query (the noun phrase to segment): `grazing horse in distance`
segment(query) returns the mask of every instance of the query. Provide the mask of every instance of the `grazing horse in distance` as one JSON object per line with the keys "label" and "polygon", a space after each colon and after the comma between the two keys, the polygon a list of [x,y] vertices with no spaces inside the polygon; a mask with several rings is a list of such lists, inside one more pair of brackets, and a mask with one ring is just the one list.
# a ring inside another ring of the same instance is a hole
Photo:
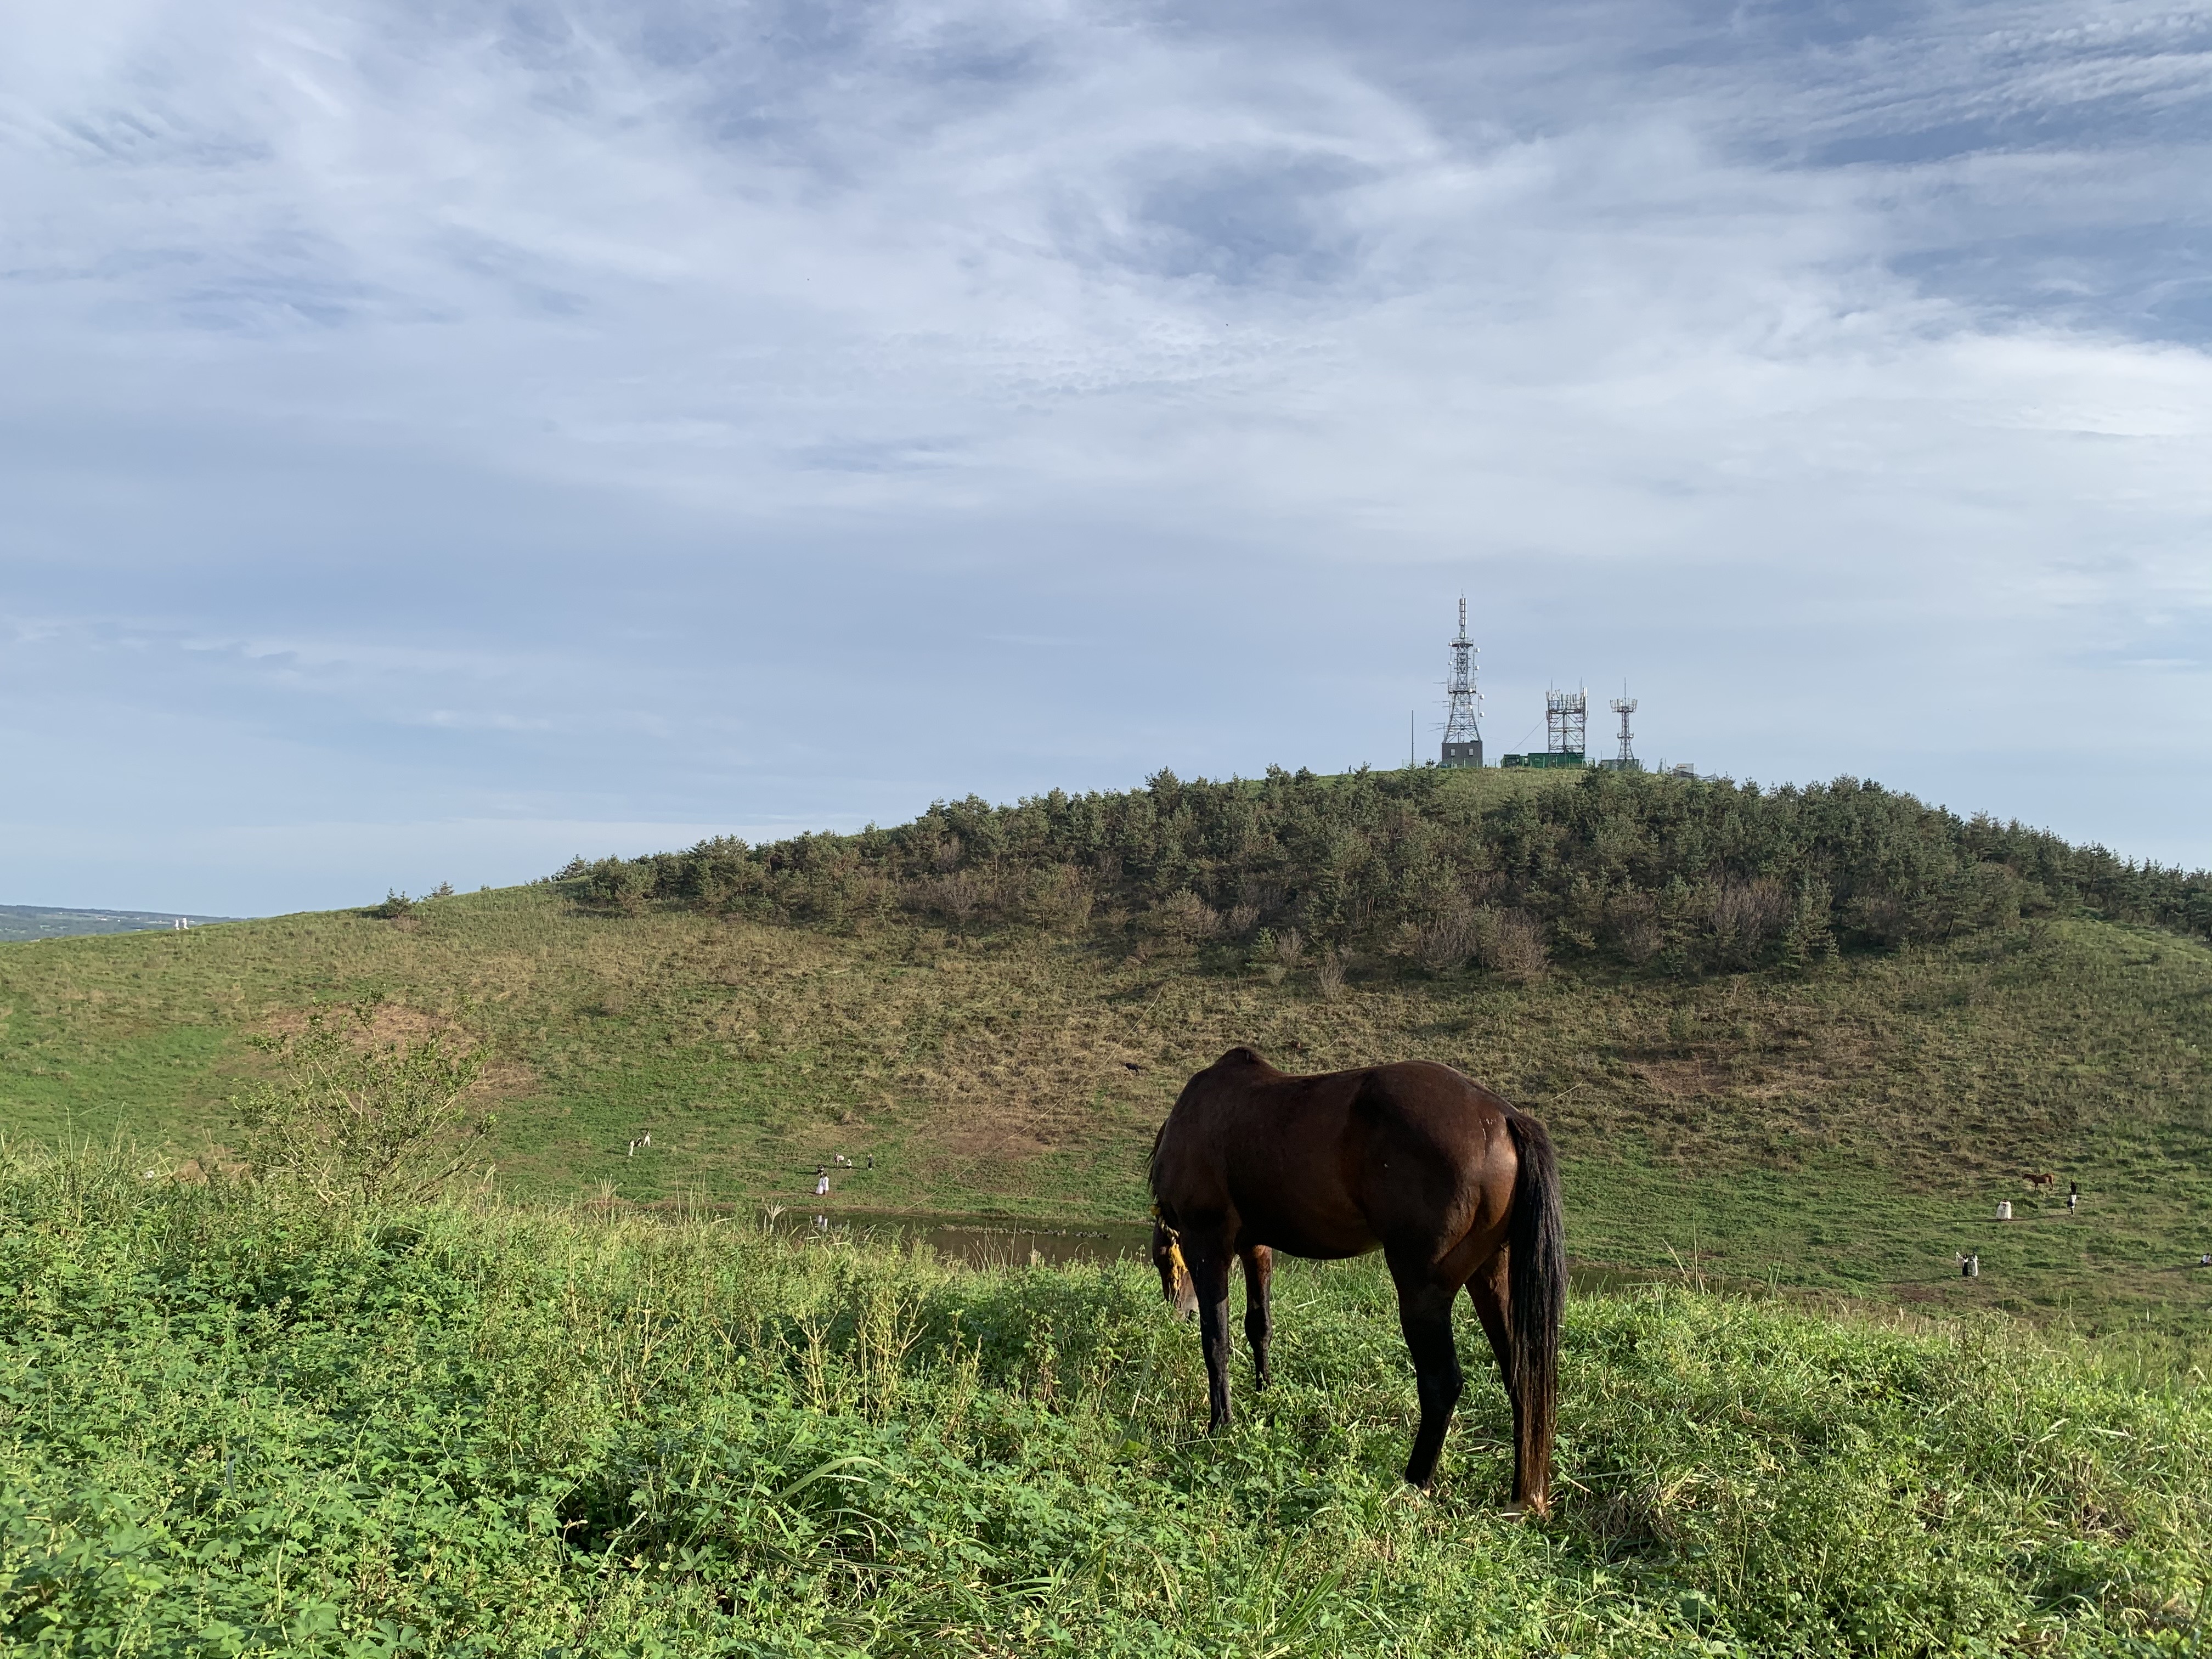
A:
{"label": "grazing horse in distance", "polygon": [[1228,1291],[1231,1263],[1242,1260],[1247,1279],[1245,1328],[1262,1388],[1268,1382],[1273,1252],[1328,1261],[1382,1250],[1397,1291],[1402,1329],[1416,1371],[1421,1418],[1404,1477],[1419,1488],[1430,1486],[1463,1382],[1451,1330],[1452,1307],[1464,1285],[1491,1345],[1513,1407],[1516,1506],[1546,1512],[1556,1416],[1557,1361],[1566,1278],[1556,1156],[1543,1126],[1448,1066],[1418,1060],[1305,1077],[1278,1072],[1250,1048],[1237,1047],[1189,1080],[1156,1138],[1148,1177],[1155,1200],[1153,1255],[1166,1297],[1200,1313],[1212,1430],[1230,1423]]}
{"label": "grazing horse in distance", "polygon": [[2029,1187],[2046,1189],[2054,1188],[2057,1177],[2054,1173],[2044,1172],[2028,1174],[2022,1178]]}

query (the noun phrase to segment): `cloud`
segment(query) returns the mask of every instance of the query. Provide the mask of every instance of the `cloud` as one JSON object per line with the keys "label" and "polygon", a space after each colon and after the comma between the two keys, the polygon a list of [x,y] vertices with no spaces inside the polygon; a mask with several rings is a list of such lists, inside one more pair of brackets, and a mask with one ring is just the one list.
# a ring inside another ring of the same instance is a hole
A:
{"label": "cloud", "polygon": [[[835,7],[526,4],[485,15],[328,3],[187,8],[147,0],[40,14],[0,71],[0,177],[12,232],[0,264],[5,655],[13,757],[114,824],[140,815],[113,775],[154,778],[201,823],[711,822],[898,817],[936,794],[1127,781],[1164,762],[1187,771],[1391,758],[1408,702],[1432,700],[1449,599],[1473,589],[1499,723],[1556,677],[1626,675],[1701,763],[1768,777],[1866,772],[2200,863],[2206,702],[2207,141],[2212,11],[2184,6],[1901,5],[1859,27],[1828,9],[1655,6],[1206,9],[1093,3]],[[369,830],[328,838],[331,891],[376,886]],[[2054,754],[2132,755],[2093,801],[2053,778]],[[162,834],[152,812],[106,852],[119,883]]]}

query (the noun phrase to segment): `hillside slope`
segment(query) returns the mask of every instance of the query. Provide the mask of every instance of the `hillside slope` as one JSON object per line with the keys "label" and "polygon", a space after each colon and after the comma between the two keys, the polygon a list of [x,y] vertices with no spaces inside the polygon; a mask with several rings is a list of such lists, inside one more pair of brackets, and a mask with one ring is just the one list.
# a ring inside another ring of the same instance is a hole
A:
{"label": "hillside slope", "polygon": [[[720,1202],[806,1202],[815,1167],[840,1152],[875,1167],[836,1177],[840,1206],[1092,1218],[1140,1217],[1142,1152],[1184,1077],[1233,1042],[1252,1042],[1288,1067],[1316,1070],[1419,1054],[1454,1063],[1545,1115],[1566,1157],[1573,1250],[1583,1259],[1930,1299],[2070,1309],[2096,1321],[2156,1311],[2194,1320],[2212,1303],[2212,1277],[2191,1265],[2212,1243],[2212,1084],[2203,1048],[2212,951],[2171,933],[2076,916],[1820,962],[1804,969],[1658,979],[1598,968],[1514,981],[1479,969],[1432,975],[1387,959],[1353,963],[1340,991],[1327,996],[1311,959],[1249,968],[1022,927],[970,933],[896,915],[848,933],[682,909],[591,915],[560,887],[540,886],[441,899],[393,920],[331,912],[161,934],[59,940],[0,949],[0,1126],[14,1137],[133,1135],[181,1160],[222,1139],[225,1103],[259,1060],[245,1042],[323,1001],[384,996],[386,1030],[462,1025],[494,1046],[500,1180],[519,1194],[607,1192],[642,1202],[692,1191]],[[2082,1212],[2031,1196],[2019,1177],[2046,1168],[2083,1186]],[[1985,1276],[1961,1285],[1954,1253],[1979,1249]],[[2001,1197],[2021,1217],[2007,1227],[1989,1219]]]}

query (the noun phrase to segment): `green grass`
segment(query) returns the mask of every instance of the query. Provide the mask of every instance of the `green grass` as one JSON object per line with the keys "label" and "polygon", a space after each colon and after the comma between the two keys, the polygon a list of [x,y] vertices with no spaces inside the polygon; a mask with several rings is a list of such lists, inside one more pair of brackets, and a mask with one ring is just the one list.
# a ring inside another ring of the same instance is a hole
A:
{"label": "green grass", "polygon": [[[967,939],[902,923],[853,935],[677,913],[612,919],[574,914],[557,890],[541,886],[440,900],[399,923],[330,912],[170,934],[76,939],[0,947],[0,1130],[38,1142],[127,1133],[171,1161],[209,1155],[227,1133],[226,1102],[264,1062],[245,1042],[319,1001],[385,995],[395,1032],[458,1023],[491,1041],[502,1122],[495,1151],[502,1189],[524,1197],[606,1193],[633,1203],[808,1201],[814,1169],[839,1151],[877,1167],[837,1181],[842,1206],[1106,1219],[1141,1216],[1143,1151],[1185,1076],[1235,1042],[1250,1042],[1294,1070],[1425,1054],[1455,1064],[1546,1116],[1565,1156],[1571,1249],[1583,1259],[1963,1306],[1998,1305],[2106,1324],[2199,1325],[2212,1309],[2212,1276],[2190,1266],[2212,1243],[2212,1074],[2203,1044],[2212,995],[2212,951],[2164,934],[2086,920],[2042,925],[1945,947],[1847,957],[1802,975],[1733,975],[1686,983],[1560,972],[1524,987],[1477,975],[1433,980],[1373,963],[1330,1001],[1304,969],[1279,982],[1024,932]],[[2081,1213],[2031,1198],[2019,1176],[2048,1168],[2084,1187]],[[1980,1249],[1984,1277],[1961,1283],[1955,1253]],[[1990,1218],[2000,1198],[2021,1218],[2002,1227]],[[632,1158],[626,1142],[649,1129],[654,1146]]]}
{"label": "green grass", "polygon": [[0,1322],[0,1630],[11,1651],[54,1654],[1218,1655],[2184,1653],[2199,1651],[2212,1528],[2212,1404],[2187,1356],[2051,1336],[1988,1316],[1877,1322],[1672,1287],[1573,1300],[1565,1328],[1559,1508],[1541,1525],[1505,1517],[1507,1411],[1479,1339],[1463,1350],[1474,1381],[1433,1498],[1398,1482],[1414,1407],[1386,1281],[1368,1264],[1287,1265],[1279,1280],[1278,1387],[1260,1399],[1240,1358],[1241,1425],[1206,1438],[1196,1341],[1135,1265],[977,1272],[866,1243],[791,1243],[738,1220],[501,1206],[370,1212],[289,1208],[269,1192],[146,1179],[116,1158],[18,1155],[0,1169],[7,1299]]}

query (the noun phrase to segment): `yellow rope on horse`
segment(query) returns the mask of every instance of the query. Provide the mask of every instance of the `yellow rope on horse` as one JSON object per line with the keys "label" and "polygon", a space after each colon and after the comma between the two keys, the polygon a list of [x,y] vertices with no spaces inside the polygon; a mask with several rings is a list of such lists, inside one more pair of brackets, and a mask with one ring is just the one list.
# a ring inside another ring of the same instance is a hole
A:
{"label": "yellow rope on horse", "polygon": [[1159,1205],[1156,1202],[1152,1210],[1152,1214],[1156,1223],[1169,1242],[1169,1260],[1176,1273],[1186,1279],[1190,1278],[1185,1260],[1180,1248],[1178,1230],[1168,1224],[1163,1217]]}

